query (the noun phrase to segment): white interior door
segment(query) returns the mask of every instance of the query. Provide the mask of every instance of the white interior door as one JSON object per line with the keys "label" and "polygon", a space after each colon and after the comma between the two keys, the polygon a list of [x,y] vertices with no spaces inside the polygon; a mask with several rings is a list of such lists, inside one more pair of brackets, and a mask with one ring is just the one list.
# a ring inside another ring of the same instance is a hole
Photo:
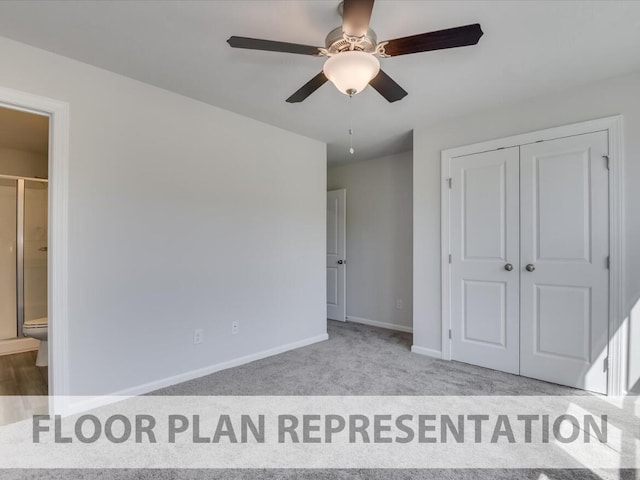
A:
{"label": "white interior door", "polygon": [[608,304],[608,172],[605,157],[608,153],[607,132],[598,132],[521,146],[521,374],[526,376],[606,394],[607,386]]}
{"label": "white interior door", "polygon": [[342,189],[327,192],[327,318],[346,322],[346,190]]}
{"label": "white interior door", "polygon": [[452,359],[517,374],[519,370],[519,169],[519,148],[515,147],[455,158],[451,162],[451,286],[451,349]]}

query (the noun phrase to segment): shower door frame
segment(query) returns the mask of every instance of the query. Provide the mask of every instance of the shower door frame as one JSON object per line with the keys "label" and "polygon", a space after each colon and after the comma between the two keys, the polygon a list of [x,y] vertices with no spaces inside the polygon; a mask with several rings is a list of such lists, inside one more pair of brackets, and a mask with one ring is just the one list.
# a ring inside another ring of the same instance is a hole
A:
{"label": "shower door frame", "polygon": [[68,334],[68,175],[69,153],[69,103],[7,88],[0,87],[0,106],[12,109],[49,116],[48,209],[48,223],[49,227],[47,271],[48,279],[48,301],[49,383],[49,414],[65,415],[69,413],[69,381]]}
{"label": "shower door frame", "polygon": [[22,339],[25,317],[25,281],[24,258],[24,244],[25,238],[24,234],[25,224],[25,206],[26,202],[25,191],[25,182],[37,182],[47,184],[48,189],[48,179],[0,174],[0,179],[12,180],[16,181],[16,257],[16,285],[17,301],[16,303],[17,339]]}

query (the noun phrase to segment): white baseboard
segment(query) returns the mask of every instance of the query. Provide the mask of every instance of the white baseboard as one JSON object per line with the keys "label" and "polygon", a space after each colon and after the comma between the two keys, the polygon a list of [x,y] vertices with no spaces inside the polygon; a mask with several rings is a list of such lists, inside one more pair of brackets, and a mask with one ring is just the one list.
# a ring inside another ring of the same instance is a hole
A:
{"label": "white baseboard", "polygon": [[413,329],[410,327],[384,322],[377,321],[359,317],[348,315],[347,317],[347,321],[350,322],[363,324],[376,327],[399,331],[403,332],[412,333]]}
{"label": "white baseboard", "polygon": [[439,359],[442,359],[442,352],[439,350],[432,349],[413,345],[411,348],[411,352],[431,357]]}
{"label": "white baseboard", "polygon": [[24,338],[19,338],[4,340],[0,341],[0,356],[5,355],[20,353],[29,351],[38,350],[40,341],[34,338],[26,337]]}
{"label": "white baseboard", "polygon": [[123,397],[131,397],[145,394],[166,387],[205,376],[223,370],[242,365],[268,357],[306,346],[329,339],[326,333],[295,342],[216,364],[140,385],[102,396],[72,397],[78,400],[69,403],[66,410],[66,414],[75,414],[123,400]]}

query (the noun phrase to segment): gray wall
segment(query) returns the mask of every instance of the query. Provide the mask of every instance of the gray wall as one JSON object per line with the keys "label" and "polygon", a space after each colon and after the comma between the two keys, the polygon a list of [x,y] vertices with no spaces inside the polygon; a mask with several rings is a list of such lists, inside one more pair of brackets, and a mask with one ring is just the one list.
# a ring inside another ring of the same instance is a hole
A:
{"label": "gray wall", "polygon": [[421,126],[414,131],[414,345],[437,351],[441,350],[440,265],[440,155],[442,150],[492,139],[618,114],[624,114],[626,242],[626,306],[631,322],[631,356],[629,368],[630,385],[636,384],[640,378],[640,306],[640,216],[636,208],[640,203],[640,85],[640,72],[596,83],[580,86],[570,90],[512,105],[498,107],[492,110],[432,125]]}
{"label": "gray wall", "polygon": [[[328,186],[330,190],[341,188],[347,188],[347,314],[350,318],[357,317],[365,320],[398,326],[406,330],[412,327],[413,298],[412,283],[412,156],[410,152],[331,168],[328,173]],[[398,309],[398,300],[402,303]]]}
{"label": "gray wall", "polygon": [[[326,333],[326,145],[322,143],[85,64],[0,37],[0,86],[70,102],[69,215],[69,376],[72,395],[100,395],[130,389],[275,348],[319,338]],[[204,328],[204,343],[193,346],[193,329]],[[240,334],[231,335],[231,320],[240,320]]]}

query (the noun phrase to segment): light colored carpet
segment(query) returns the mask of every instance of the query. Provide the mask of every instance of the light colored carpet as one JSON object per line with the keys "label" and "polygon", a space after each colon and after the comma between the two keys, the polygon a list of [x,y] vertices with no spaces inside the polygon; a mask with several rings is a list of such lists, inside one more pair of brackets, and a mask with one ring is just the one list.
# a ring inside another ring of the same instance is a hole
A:
{"label": "light colored carpet", "polygon": [[[411,335],[352,323],[345,324],[329,321],[328,328],[330,337],[328,341],[306,347],[156,391],[152,395],[415,395],[563,395],[588,394],[573,389],[526,378],[455,362],[447,362],[410,353]],[[238,479],[297,479],[344,480],[367,479],[377,480],[416,479],[469,480],[473,479],[492,480],[520,479],[529,480],[597,480],[604,478],[587,470],[318,470],[292,470],[102,470],[0,471],[0,478],[15,479],[68,478],[89,479]],[[608,471],[603,477],[624,480],[640,479],[637,471],[633,470]]]}
{"label": "light colored carpet", "polygon": [[157,395],[547,395],[572,395],[584,393],[578,390],[457,362],[449,362],[411,353],[412,335],[358,324],[328,321],[329,340],[156,391]]}

